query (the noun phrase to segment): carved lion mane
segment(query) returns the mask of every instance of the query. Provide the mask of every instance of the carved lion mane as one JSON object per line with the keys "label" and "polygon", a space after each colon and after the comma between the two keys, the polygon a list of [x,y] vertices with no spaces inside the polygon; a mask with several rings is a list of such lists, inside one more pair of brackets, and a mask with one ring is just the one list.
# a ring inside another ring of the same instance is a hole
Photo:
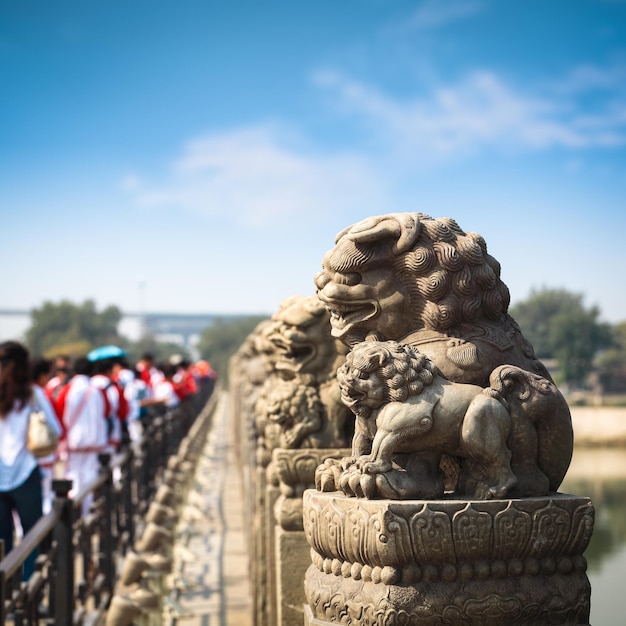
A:
{"label": "carved lion mane", "polygon": [[[484,319],[496,321],[507,311],[510,300],[509,288],[500,280],[500,263],[488,253],[485,241],[478,233],[464,231],[452,218],[434,218],[422,213],[412,214],[395,214],[367,219],[344,230],[337,237],[337,245],[324,257],[324,269],[317,277],[318,289],[322,289],[334,271],[344,274],[361,271],[371,267],[392,266],[408,293],[421,326],[438,331],[444,331],[460,324]],[[389,245],[381,247],[380,243],[386,239]]]}

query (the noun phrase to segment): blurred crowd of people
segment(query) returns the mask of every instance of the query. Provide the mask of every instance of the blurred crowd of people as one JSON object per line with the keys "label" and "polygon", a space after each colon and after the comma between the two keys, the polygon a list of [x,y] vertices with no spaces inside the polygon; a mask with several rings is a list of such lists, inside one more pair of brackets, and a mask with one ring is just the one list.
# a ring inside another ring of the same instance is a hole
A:
{"label": "blurred crowd of people", "polygon": [[[52,477],[72,479],[72,494],[78,493],[84,485],[97,477],[99,453],[117,451],[124,441],[135,441],[140,438],[142,429],[158,407],[172,408],[196,394],[200,381],[214,380],[217,376],[207,361],[191,362],[181,357],[173,357],[165,362],[156,363],[153,354],[147,353],[132,366],[124,351],[114,346],[107,346],[74,359],[61,355],[54,359],[32,358],[24,345],[14,341],[0,343],[0,540],[4,542],[5,555],[12,549],[17,524],[26,532],[52,507]],[[29,416],[34,410],[43,412],[48,423],[59,437],[58,450],[46,457],[37,459],[27,448],[27,435]],[[24,576],[28,578],[33,567],[33,561],[25,563]],[[83,503],[83,512],[88,510],[90,502],[88,497]]]}

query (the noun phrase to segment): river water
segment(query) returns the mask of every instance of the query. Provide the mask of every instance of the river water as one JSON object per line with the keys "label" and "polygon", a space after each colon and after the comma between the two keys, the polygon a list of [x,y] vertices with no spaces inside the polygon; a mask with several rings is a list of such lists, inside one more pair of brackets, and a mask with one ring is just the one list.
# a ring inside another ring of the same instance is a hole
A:
{"label": "river water", "polygon": [[588,562],[588,576],[592,587],[591,604],[591,626],[626,626],[626,449],[604,448],[576,448],[569,472],[561,488],[561,492],[591,497],[596,513],[593,536],[585,555]]}

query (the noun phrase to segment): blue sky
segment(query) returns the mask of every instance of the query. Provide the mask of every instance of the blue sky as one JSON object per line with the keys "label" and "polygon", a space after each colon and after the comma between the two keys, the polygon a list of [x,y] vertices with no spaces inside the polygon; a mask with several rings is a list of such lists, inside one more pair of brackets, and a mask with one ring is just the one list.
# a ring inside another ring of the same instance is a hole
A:
{"label": "blue sky", "polygon": [[314,2],[161,0],[32,2],[0,1],[0,217],[1,231],[0,308],[29,309],[48,301],[95,299],[100,307],[116,304],[126,311],[272,313],[287,296],[314,294],[313,278],[339,230],[368,216],[406,210],[456,218],[463,229],[484,235],[490,252],[499,260],[514,303],[527,297],[533,287],[562,287],[581,294],[611,322],[626,320],[624,233],[626,229],[626,2],[603,0],[318,0]]}

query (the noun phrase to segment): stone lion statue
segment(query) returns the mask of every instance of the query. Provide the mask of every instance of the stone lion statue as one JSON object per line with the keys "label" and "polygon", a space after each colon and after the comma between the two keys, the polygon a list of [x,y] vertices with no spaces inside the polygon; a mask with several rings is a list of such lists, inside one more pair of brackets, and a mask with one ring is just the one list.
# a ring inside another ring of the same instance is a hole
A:
{"label": "stone lion statue", "polygon": [[324,256],[322,270],[315,278],[318,296],[330,311],[332,334],[350,346],[371,337],[380,340],[394,340],[415,345],[434,362],[447,379],[485,386],[494,367],[505,363],[514,364],[549,378],[547,370],[535,357],[531,346],[523,337],[518,326],[507,313],[510,297],[508,289],[501,279],[499,263],[488,254],[485,240],[477,233],[465,233],[451,217],[434,219],[422,213],[400,213],[368,218],[337,234],[336,246]]}
{"label": "stone lion statue", "polygon": [[317,295],[329,311],[332,335],[351,347],[366,340],[395,341],[415,347],[430,360],[442,377],[451,382],[488,387],[494,371],[503,364],[519,368],[505,383],[511,387],[528,385],[519,370],[535,375],[550,384],[540,405],[529,405],[521,394],[511,401],[514,405],[512,430],[515,434],[518,454],[511,464],[518,483],[512,493],[537,493],[537,487],[531,470],[515,466],[524,463],[537,464],[537,454],[542,458],[542,471],[549,479],[550,490],[556,491],[567,471],[573,450],[573,435],[570,412],[566,402],[553,384],[547,369],[535,356],[533,349],[508,311],[510,295],[500,276],[500,265],[488,252],[485,240],[478,234],[464,231],[452,218],[434,218],[422,213],[394,213],[368,218],[345,229],[337,235],[336,244],[324,257],[321,270],[315,278]]}
{"label": "stone lion statue", "polygon": [[482,499],[547,495],[552,482],[560,482],[564,468],[555,468],[551,459],[542,457],[545,451],[537,447],[532,458],[526,457],[526,442],[516,426],[521,403],[532,417],[540,420],[553,393],[558,393],[550,381],[515,366],[500,366],[491,373],[489,387],[451,382],[444,378],[432,362],[412,346],[395,342],[366,341],[356,345],[338,371],[342,400],[357,417],[351,457],[339,461],[328,461],[317,470],[317,488],[325,491],[339,489],[350,495],[393,498],[429,498],[443,496],[446,479],[439,468],[444,453],[458,460],[461,469],[455,489],[456,494]]}
{"label": "stone lion statue", "polygon": [[336,375],[337,368],[345,360],[346,346],[331,336],[329,313],[317,296],[294,296],[283,301],[264,329],[264,339],[271,346],[269,362],[272,366],[256,405],[257,427],[262,434],[260,444],[264,449],[263,456],[269,463],[269,452],[275,448],[310,448],[343,447],[348,446],[353,432],[352,417],[350,411],[341,401]]}
{"label": "stone lion statue", "polygon": [[273,390],[267,399],[266,407],[266,416],[268,423],[265,427],[265,436],[272,447],[278,447],[286,449],[303,448],[317,448],[326,443],[325,439],[327,435],[323,430],[325,411],[316,387],[312,385],[307,385],[300,381],[291,379],[287,381],[277,380]]}
{"label": "stone lion statue", "polygon": [[273,347],[273,368],[281,379],[287,380],[299,375],[308,375],[313,377],[313,381],[317,383],[325,382],[330,378],[334,379],[337,367],[344,361],[346,352],[345,346],[331,336],[330,317],[325,307],[316,296],[293,296],[282,301],[278,310],[272,316],[265,333],[266,339]]}

